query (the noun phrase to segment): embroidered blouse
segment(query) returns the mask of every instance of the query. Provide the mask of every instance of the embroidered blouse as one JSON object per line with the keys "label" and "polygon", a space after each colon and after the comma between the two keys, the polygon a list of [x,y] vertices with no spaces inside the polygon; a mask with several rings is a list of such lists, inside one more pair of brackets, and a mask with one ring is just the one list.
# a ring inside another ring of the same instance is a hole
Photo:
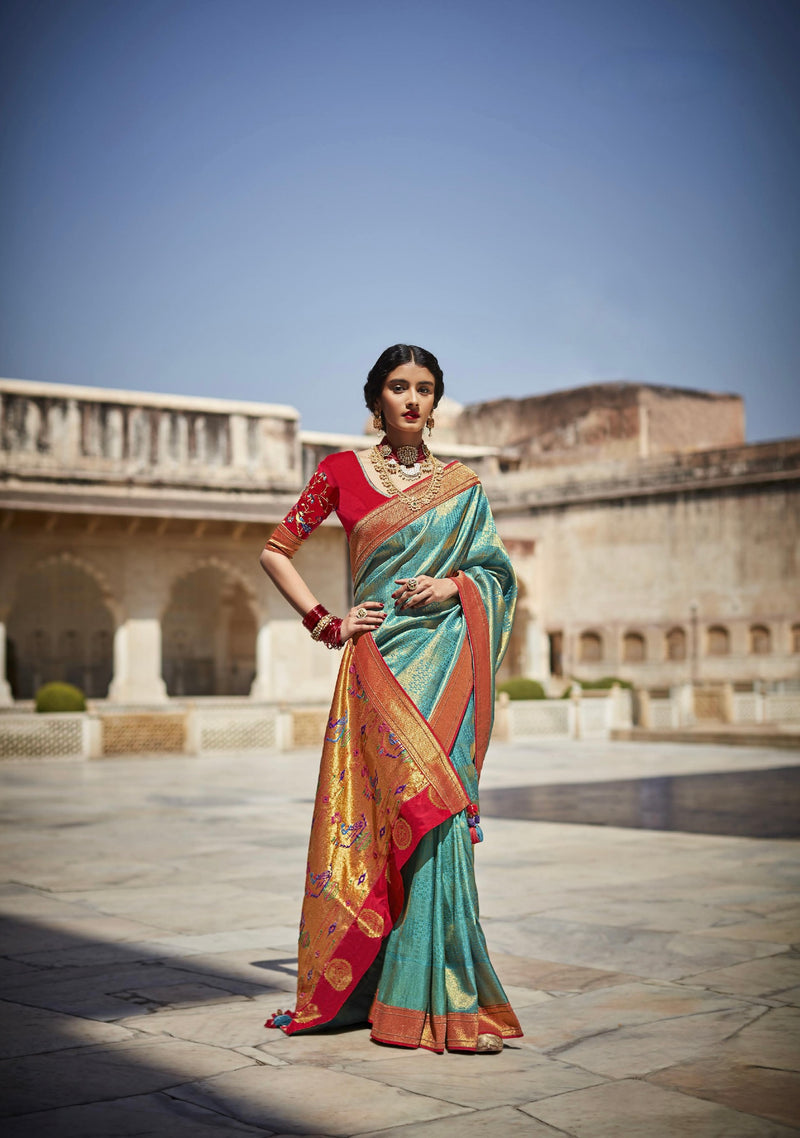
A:
{"label": "embroidered blouse", "polygon": [[326,517],[335,510],[348,537],[359,520],[386,500],[386,496],[376,489],[366,476],[355,452],[349,451],[328,456],[319,465],[297,502],[278,525],[266,543],[267,548],[291,558]]}

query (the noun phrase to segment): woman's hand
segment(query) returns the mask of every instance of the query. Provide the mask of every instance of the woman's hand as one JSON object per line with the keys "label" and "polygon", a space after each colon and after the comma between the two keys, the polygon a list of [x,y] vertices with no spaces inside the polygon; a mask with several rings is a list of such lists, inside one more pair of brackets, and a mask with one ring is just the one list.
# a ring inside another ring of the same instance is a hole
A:
{"label": "woman's hand", "polygon": [[352,637],[368,632],[373,632],[382,624],[386,616],[382,602],[374,602],[366,601],[361,604],[352,607],[343,619],[340,631],[340,637],[342,644]]}
{"label": "woman's hand", "polygon": [[392,594],[396,609],[415,608],[449,599],[458,594],[458,588],[453,578],[438,578],[425,575],[417,575],[416,577],[397,579],[395,583],[401,587]]}

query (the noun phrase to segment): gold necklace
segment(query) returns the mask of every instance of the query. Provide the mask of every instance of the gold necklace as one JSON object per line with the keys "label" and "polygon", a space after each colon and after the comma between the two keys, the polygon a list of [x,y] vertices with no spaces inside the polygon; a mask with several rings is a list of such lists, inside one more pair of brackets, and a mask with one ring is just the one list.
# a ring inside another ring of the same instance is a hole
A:
{"label": "gold necklace", "polygon": [[373,447],[370,456],[382,484],[392,497],[400,497],[412,512],[416,512],[431,502],[437,493],[441,482],[444,468],[441,462],[433,457],[427,447],[423,444],[425,459],[422,465],[422,471],[432,469],[430,484],[425,494],[420,497],[415,497],[407,490],[400,489],[392,482],[389,470],[384,458],[378,446]]}

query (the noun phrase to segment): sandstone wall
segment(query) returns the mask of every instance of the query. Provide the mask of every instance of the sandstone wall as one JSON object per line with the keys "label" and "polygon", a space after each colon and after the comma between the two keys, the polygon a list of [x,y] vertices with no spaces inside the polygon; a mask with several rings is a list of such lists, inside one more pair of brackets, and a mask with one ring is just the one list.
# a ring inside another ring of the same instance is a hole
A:
{"label": "sandstone wall", "polygon": [[[591,680],[611,673],[645,686],[664,686],[689,680],[746,682],[800,678],[797,632],[800,627],[800,443],[794,442],[716,452],[716,461],[690,466],[687,455],[657,462],[617,465],[615,479],[606,468],[604,481],[570,479],[564,470],[559,485],[537,483],[524,500],[524,473],[512,477],[516,493],[500,478],[489,485],[501,534],[508,541],[540,642],[529,645],[528,672],[541,679],[548,676],[547,635],[563,635],[563,673]],[[596,633],[602,641],[602,658],[594,663],[582,659],[581,634]],[[667,634],[676,627],[684,632],[687,653],[683,660],[669,660]],[[644,639],[644,660],[626,660],[625,636],[633,634]],[[714,655],[711,628],[724,627],[730,639],[725,655]],[[768,651],[752,630],[763,627],[768,631]],[[697,630],[697,657],[693,660],[692,641]],[[648,483],[642,469],[649,466],[651,477]]]}
{"label": "sandstone wall", "polygon": [[744,442],[744,412],[741,398],[736,396],[619,382],[594,385],[522,399],[504,399],[465,407],[455,426],[459,441],[516,448],[522,467],[590,461],[631,459],[642,456],[740,444]]}

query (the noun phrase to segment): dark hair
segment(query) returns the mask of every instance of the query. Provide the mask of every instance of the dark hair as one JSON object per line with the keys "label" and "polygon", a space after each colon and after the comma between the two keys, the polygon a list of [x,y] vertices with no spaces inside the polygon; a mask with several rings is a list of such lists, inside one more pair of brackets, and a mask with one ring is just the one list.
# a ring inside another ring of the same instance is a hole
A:
{"label": "dark hair", "polygon": [[435,356],[430,352],[418,346],[402,344],[396,344],[383,351],[369,373],[364,388],[364,396],[367,408],[373,412],[383,390],[385,380],[389,374],[404,363],[413,363],[422,368],[429,370],[434,379],[434,408],[439,404],[444,392],[444,382],[442,370]]}

